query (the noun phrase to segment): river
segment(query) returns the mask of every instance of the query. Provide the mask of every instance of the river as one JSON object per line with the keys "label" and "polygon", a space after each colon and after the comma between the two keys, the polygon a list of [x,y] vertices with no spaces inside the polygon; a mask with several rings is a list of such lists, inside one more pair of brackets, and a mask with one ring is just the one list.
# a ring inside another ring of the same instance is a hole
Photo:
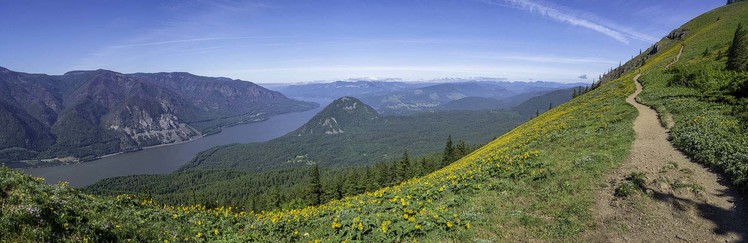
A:
{"label": "river", "polygon": [[139,174],[162,174],[171,173],[193,158],[197,153],[216,146],[237,143],[263,142],[279,137],[298,128],[326,106],[332,100],[314,100],[306,99],[305,100],[320,103],[320,107],[309,111],[292,113],[273,116],[267,120],[260,122],[239,125],[222,129],[222,132],[184,143],[155,147],[133,152],[119,154],[84,163],[48,167],[24,169],[25,172],[38,177],[43,177],[48,184],[55,184],[61,181],[68,181],[71,187],[83,187],[91,184],[101,179],[112,177]]}

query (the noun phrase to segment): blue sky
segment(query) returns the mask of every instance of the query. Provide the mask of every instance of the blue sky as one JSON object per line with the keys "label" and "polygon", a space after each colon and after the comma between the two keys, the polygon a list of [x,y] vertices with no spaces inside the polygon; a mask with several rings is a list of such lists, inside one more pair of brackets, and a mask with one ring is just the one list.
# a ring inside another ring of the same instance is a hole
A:
{"label": "blue sky", "polygon": [[350,0],[318,1],[284,0],[262,1],[105,0],[71,1],[0,0],[0,66],[21,72],[60,74],[72,70],[108,69],[120,72],[190,72],[198,75],[231,77],[260,83],[332,80],[362,77],[399,78],[406,80],[422,80],[440,78],[488,77],[519,81],[540,80],[567,82],[591,82],[593,78],[651,45],[669,32],[695,16],[724,4],[725,1],[641,0],[578,0],[556,1],[530,0]]}

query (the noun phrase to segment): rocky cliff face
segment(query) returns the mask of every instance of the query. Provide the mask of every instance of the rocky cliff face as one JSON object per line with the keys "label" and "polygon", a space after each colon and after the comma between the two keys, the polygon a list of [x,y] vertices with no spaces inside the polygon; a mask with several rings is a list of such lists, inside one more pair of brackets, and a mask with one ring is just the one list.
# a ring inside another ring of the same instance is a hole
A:
{"label": "rocky cliff face", "polygon": [[[269,115],[314,108],[313,104],[292,100],[277,92],[271,91],[250,82],[220,78],[202,77],[186,73],[124,74],[105,70],[87,71],[75,71],[56,76],[15,72],[0,67],[0,120],[10,128],[0,132],[0,159],[11,161],[70,156],[91,158],[110,153],[135,149],[148,146],[186,141],[202,135],[202,129],[214,129],[220,126],[244,122],[249,118],[256,120],[259,113]],[[200,123],[199,129],[192,125]]]}

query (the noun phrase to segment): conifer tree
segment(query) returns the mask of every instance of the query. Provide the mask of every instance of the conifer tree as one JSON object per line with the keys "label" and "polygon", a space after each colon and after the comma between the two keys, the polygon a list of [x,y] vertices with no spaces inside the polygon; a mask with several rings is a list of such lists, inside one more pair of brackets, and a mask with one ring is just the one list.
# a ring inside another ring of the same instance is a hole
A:
{"label": "conifer tree", "polygon": [[727,69],[734,71],[743,72],[748,71],[748,30],[744,29],[740,23],[735,32],[733,40],[728,50],[727,57],[728,55],[727,65]]}
{"label": "conifer tree", "polygon": [[411,169],[409,156],[406,149],[403,155],[403,157],[399,162],[401,174],[401,181],[407,180],[407,179],[412,177]]}
{"label": "conifer tree", "polygon": [[454,162],[455,158],[455,147],[454,147],[451,135],[449,135],[448,138],[443,154],[442,165],[446,166]]}
{"label": "conifer tree", "polygon": [[343,185],[343,196],[349,196],[359,194],[360,192],[358,189],[358,177],[355,171],[356,170],[349,170],[344,174]]}
{"label": "conifer tree", "polygon": [[309,185],[309,190],[308,194],[309,198],[309,203],[312,205],[317,205],[321,204],[322,200],[322,186],[320,180],[320,176],[319,169],[318,165],[315,164],[311,172],[311,179]]}
{"label": "conifer tree", "polygon": [[464,140],[459,140],[458,144],[456,148],[458,156],[458,158],[459,158],[463,157],[467,155],[467,146]]}
{"label": "conifer tree", "polygon": [[376,170],[371,167],[367,167],[365,177],[365,190],[368,191],[373,191],[381,187],[378,180]]}
{"label": "conifer tree", "polygon": [[283,200],[279,190],[277,186],[275,186],[271,188],[270,193],[268,197],[268,205],[272,208],[280,208],[281,203]]}
{"label": "conifer tree", "polygon": [[427,162],[425,157],[422,157],[420,161],[420,168],[419,175],[424,175],[428,173],[430,169],[428,167]]}

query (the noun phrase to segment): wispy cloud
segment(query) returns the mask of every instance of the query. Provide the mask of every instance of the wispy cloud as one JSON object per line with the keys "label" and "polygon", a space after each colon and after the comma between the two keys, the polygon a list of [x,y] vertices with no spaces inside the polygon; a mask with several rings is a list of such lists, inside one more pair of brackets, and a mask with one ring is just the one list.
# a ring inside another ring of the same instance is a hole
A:
{"label": "wispy cloud", "polygon": [[469,58],[508,61],[517,61],[539,63],[568,64],[616,64],[617,61],[596,57],[563,56],[551,55],[518,54],[506,53],[493,53],[489,54],[474,54],[460,55],[458,56]]}
{"label": "wispy cloud", "polygon": [[630,28],[608,25],[590,19],[557,9],[547,4],[544,4],[530,0],[482,0],[482,2],[502,6],[508,5],[515,8],[534,13],[553,19],[560,22],[589,29],[605,35],[625,44],[630,44],[629,38],[633,38],[639,40],[652,42],[653,38],[647,35],[630,30]]}
{"label": "wispy cloud", "polygon": [[136,47],[149,46],[184,43],[204,42],[215,41],[237,40],[246,39],[258,39],[273,38],[277,37],[213,37],[211,38],[203,38],[183,39],[160,41],[149,42],[128,44],[111,46],[111,48],[116,48],[114,49],[123,48]]}

